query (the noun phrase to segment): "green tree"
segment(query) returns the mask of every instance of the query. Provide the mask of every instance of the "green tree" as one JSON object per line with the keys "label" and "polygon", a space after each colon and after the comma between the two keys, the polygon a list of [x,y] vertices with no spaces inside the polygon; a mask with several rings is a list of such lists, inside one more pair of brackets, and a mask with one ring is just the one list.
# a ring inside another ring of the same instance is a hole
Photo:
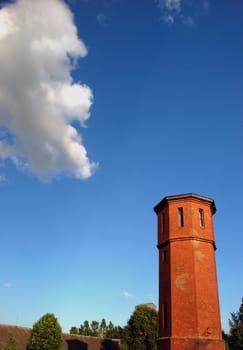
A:
{"label": "green tree", "polygon": [[121,339],[123,336],[123,328],[119,326],[114,326],[112,322],[110,321],[107,328],[106,337],[112,339]]}
{"label": "green tree", "polygon": [[16,350],[16,342],[14,334],[10,331],[9,331],[7,336],[7,340],[6,345],[4,349],[5,350]]}
{"label": "green tree", "polygon": [[94,321],[94,319],[91,323],[91,336],[98,337],[99,335],[99,323],[98,321]]}
{"label": "green tree", "polygon": [[222,332],[222,337],[224,341],[225,349],[223,350],[230,350],[228,342],[228,338],[229,338],[228,334],[226,334],[223,330]]}
{"label": "green tree", "polygon": [[113,337],[114,333],[114,326],[112,322],[110,321],[107,327],[106,333],[106,337],[111,339],[115,337]]}
{"label": "green tree", "polygon": [[62,339],[62,330],[60,325],[57,319],[53,314],[47,313],[38,320],[33,326],[30,337],[28,347],[29,350],[59,350],[61,345]]}
{"label": "green tree", "polygon": [[83,324],[80,325],[79,332],[80,335],[90,336],[91,334],[91,330],[90,325],[88,320],[85,320]]}
{"label": "green tree", "polygon": [[103,318],[100,324],[99,329],[99,334],[101,338],[105,338],[106,337],[107,327],[105,319]]}
{"label": "green tree", "polygon": [[230,333],[228,339],[228,341],[230,346],[230,350],[243,350],[243,297],[242,299],[242,303],[239,309],[239,311],[231,313],[231,319],[229,319]]}
{"label": "green tree", "polygon": [[71,334],[78,334],[79,332],[78,333],[78,328],[74,326],[72,326],[69,332]]}
{"label": "green tree", "polygon": [[155,350],[157,346],[156,347],[156,342],[158,331],[158,314],[157,310],[147,306],[141,305],[137,306],[135,310],[131,316],[124,331],[124,339],[126,343],[129,350]]}
{"label": "green tree", "polygon": [[123,334],[123,328],[119,326],[114,326],[111,320],[107,326],[105,319],[102,319],[101,323],[98,322],[93,320],[90,324],[88,320],[85,320],[83,324],[81,324],[78,330],[77,329],[77,328],[73,326],[70,330],[70,333],[75,334],[76,330],[78,331],[79,336],[80,335],[91,336],[105,338],[112,338],[121,339]]}

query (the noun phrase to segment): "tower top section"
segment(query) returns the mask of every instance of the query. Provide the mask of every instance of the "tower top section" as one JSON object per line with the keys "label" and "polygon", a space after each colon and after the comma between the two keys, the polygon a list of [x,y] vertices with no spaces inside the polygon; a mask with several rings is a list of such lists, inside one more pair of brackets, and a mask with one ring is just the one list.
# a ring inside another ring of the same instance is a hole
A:
{"label": "tower top section", "polygon": [[181,200],[185,200],[192,199],[207,202],[211,204],[212,213],[213,215],[216,211],[216,208],[214,200],[208,197],[202,196],[197,194],[189,193],[187,194],[181,194],[177,195],[169,196],[164,197],[157,205],[153,208],[156,214],[159,214],[163,208],[164,209],[168,204],[168,202],[172,201]]}

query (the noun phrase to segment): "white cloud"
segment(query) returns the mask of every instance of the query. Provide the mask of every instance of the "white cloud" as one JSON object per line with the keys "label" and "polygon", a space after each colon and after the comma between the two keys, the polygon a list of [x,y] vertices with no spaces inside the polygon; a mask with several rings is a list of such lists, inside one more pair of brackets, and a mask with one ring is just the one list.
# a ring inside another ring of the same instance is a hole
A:
{"label": "white cloud", "polygon": [[91,176],[96,166],[88,157],[80,135],[73,125],[73,121],[78,121],[81,126],[85,126],[85,121],[89,118],[93,95],[91,89],[87,86],[73,81],[71,74],[78,59],[87,55],[86,45],[78,37],[71,12],[62,0],[17,0],[17,2],[0,10],[0,52],[0,125],[8,130],[8,137],[1,137],[0,144],[0,158],[5,159],[9,158],[20,168],[27,169],[41,179],[50,179],[62,173],[81,179]]}
{"label": "white cloud", "polygon": [[163,17],[164,22],[170,26],[171,25],[174,23],[174,17],[170,14],[168,14]]}
{"label": "white cloud", "polygon": [[183,0],[160,0],[162,6],[164,6],[167,10],[171,11],[175,11],[176,13],[180,13],[181,11],[181,1]]}
{"label": "white cloud", "polygon": [[182,0],[156,0],[157,5],[161,11],[162,16],[162,20],[168,25],[170,26],[171,25],[175,22],[175,18],[181,13]]}
{"label": "white cloud", "polygon": [[98,13],[96,17],[96,18],[98,22],[101,26],[106,27],[108,26],[108,17],[103,13]]}
{"label": "white cloud", "polygon": [[178,21],[187,26],[191,26],[194,25],[196,17],[203,12],[208,10],[209,6],[209,0],[200,0],[193,2],[189,2],[186,0],[155,0],[156,3],[161,12],[161,17],[164,22],[170,26]]}
{"label": "white cloud", "polygon": [[134,297],[134,295],[130,293],[129,293],[126,291],[125,291],[121,293],[122,296],[126,298],[130,298]]}

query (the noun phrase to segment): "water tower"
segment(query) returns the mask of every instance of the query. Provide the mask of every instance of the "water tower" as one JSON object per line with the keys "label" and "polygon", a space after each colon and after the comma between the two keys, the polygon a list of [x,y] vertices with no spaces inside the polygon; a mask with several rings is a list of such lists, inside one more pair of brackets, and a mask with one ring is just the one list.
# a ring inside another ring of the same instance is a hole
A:
{"label": "water tower", "polygon": [[213,223],[213,215],[216,210],[214,200],[197,194],[184,194],[166,197],[154,207],[158,220],[159,277],[159,327],[158,350],[224,350],[224,344],[222,336],[218,292],[215,256],[215,245]]}

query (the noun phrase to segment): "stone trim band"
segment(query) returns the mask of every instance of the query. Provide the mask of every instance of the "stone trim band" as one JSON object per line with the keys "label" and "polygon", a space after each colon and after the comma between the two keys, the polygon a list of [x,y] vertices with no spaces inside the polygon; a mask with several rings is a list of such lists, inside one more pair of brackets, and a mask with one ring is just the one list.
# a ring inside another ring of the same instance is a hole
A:
{"label": "stone trim band", "polygon": [[171,243],[179,241],[182,241],[193,240],[208,243],[213,245],[215,251],[216,249],[215,241],[204,238],[193,236],[188,236],[186,237],[180,237],[170,238],[166,240],[158,245],[157,246],[158,249],[162,248],[166,246]]}

